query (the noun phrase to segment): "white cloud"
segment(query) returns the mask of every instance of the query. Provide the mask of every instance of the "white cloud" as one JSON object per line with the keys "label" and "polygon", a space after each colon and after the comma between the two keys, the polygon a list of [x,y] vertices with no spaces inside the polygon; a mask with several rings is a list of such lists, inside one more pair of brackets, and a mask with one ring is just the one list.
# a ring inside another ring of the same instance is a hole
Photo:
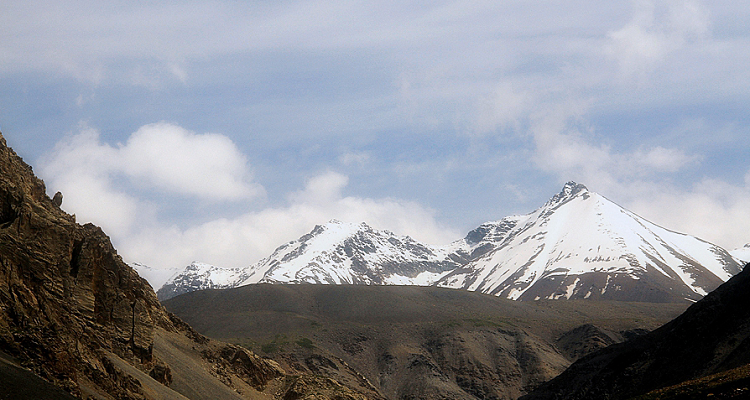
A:
{"label": "white cloud", "polygon": [[[308,232],[316,225],[335,219],[356,223],[365,222],[379,229],[386,229],[430,243],[444,244],[459,238],[461,233],[436,223],[434,212],[416,203],[397,199],[372,199],[343,195],[349,177],[330,171],[311,177],[301,190],[288,195],[285,205],[250,211],[237,215],[220,216],[208,221],[182,227],[166,221],[159,215],[165,206],[150,203],[148,199],[154,192],[167,191],[181,196],[160,201],[185,202],[185,197],[202,199],[241,200],[258,193],[262,188],[243,179],[247,174],[246,160],[226,137],[214,134],[195,134],[175,125],[160,123],[145,126],[132,134],[127,142],[116,147],[102,143],[98,131],[84,126],[81,131],[58,144],[53,153],[42,159],[41,175],[47,180],[50,191],[62,190],[65,196],[63,208],[76,214],[80,222],[91,221],[103,227],[128,262],[139,262],[157,268],[181,266],[196,260],[229,267],[246,266],[269,254],[278,246]],[[137,184],[139,190],[122,191],[123,178]]]}
{"label": "white cloud", "polygon": [[652,221],[670,229],[696,236],[721,246],[729,250],[740,247],[744,244],[750,242],[750,234],[744,221],[750,221],[750,177],[743,185],[735,185],[711,179],[703,179],[687,189],[680,189],[673,185],[640,183],[640,185],[631,185],[627,188],[630,193],[622,195],[626,205],[635,212]]}
{"label": "white cloud", "polygon": [[264,194],[261,186],[252,183],[246,158],[228,137],[217,134],[196,134],[176,125],[165,123],[145,125],[131,135],[126,144],[119,147],[120,170],[131,177],[146,181],[151,185],[160,189],[210,200],[235,200],[252,198]]}
{"label": "white cloud", "polygon": [[64,198],[64,208],[76,214],[79,221],[84,222],[94,221],[105,228],[115,231],[128,232],[131,228],[138,212],[138,203],[136,199],[113,186],[109,174],[115,167],[117,160],[117,150],[100,142],[98,132],[82,123],[80,133],[69,137],[56,146],[54,151],[40,162],[40,175],[45,179],[48,189],[53,192],[62,191]]}
{"label": "white cloud", "polygon": [[714,179],[702,179],[686,189],[671,183],[669,176],[691,166],[700,164],[701,157],[687,154],[680,149],[657,146],[650,148],[642,148],[631,152],[619,151],[607,146],[595,144],[597,137],[593,132],[581,133],[580,125],[586,125],[581,108],[560,107],[541,114],[532,124],[531,132],[536,146],[534,160],[538,167],[557,177],[559,181],[576,180],[650,220],[667,228],[699,237],[729,249],[738,247],[750,240],[745,226],[741,221],[750,221],[750,171],[745,177],[744,185],[734,185]]}
{"label": "white cloud", "polygon": [[660,63],[671,53],[676,51],[685,46],[686,42],[698,40],[705,37],[708,33],[710,23],[708,11],[697,1],[682,1],[654,2],[646,0],[640,0],[636,3],[636,11],[632,20],[622,28],[608,33],[609,42],[606,50],[609,55],[618,61],[621,70],[626,76],[637,75],[643,75]]}
{"label": "white cloud", "polygon": [[341,197],[341,191],[348,183],[348,177],[344,175],[332,172],[328,172],[314,177],[307,182],[305,189],[291,195],[290,197],[294,203],[301,204],[329,204],[337,199]]}
{"label": "white cloud", "polygon": [[188,74],[184,67],[177,63],[173,62],[168,64],[168,68],[174,77],[184,84],[186,83],[188,78]]}
{"label": "white cloud", "polygon": [[669,39],[660,32],[654,30],[654,5],[647,2],[640,2],[635,18],[628,24],[619,30],[611,32],[607,35],[611,41],[608,51],[610,55],[618,60],[621,68],[625,74],[631,74],[648,67],[663,57],[670,49]]}
{"label": "white cloud", "polygon": [[622,150],[599,142],[603,139],[588,122],[587,112],[591,102],[569,101],[562,105],[543,105],[531,118],[529,133],[533,139],[534,146],[533,161],[541,170],[557,175],[562,182],[572,179],[598,188],[605,193],[620,193],[623,184],[649,180],[657,176],[663,178],[679,173],[689,167],[700,164],[701,156],[689,154],[679,148],[659,146],[648,147],[644,145],[633,151]]}
{"label": "white cloud", "polygon": [[73,211],[77,216],[78,221],[83,223],[93,221],[102,226],[114,231],[127,232],[132,229],[139,213],[139,205],[137,200],[126,193],[117,190],[105,179],[93,175],[83,174],[70,174],[52,182],[52,188],[62,191],[64,195],[64,209]]}
{"label": "white cloud", "polygon": [[677,172],[686,166],[699,160],[699,156],[690,156],[677,149],[658,146],[644,152],[640,151],[635,153],[633,158],[636,163],[641,165],[641,167],[650,172]]}
{"label": "white cloud", "polygon": [[674,34],[679,36],[680,40],[693,40],[703,38],[708,34],[711,23],[709,10],[704,7],[699,0],[672,0],[671,5],[668,11],[667,25],[669,30]]}
{"label": "white cloud", "polygon": [[346,166],[350,166],[355,165],[361,167],[365,165],[369,162],[371,158],[369,153],[363,152],[347,152],[339,156],[339,162]]}
{"label": "white cloud", "polygon": [[477,108],[477,115],[475,119],[473,130],[479,134],[494,132],[497,130],[519,129],[521,122],[527,115],[532,106],[534,100],[532,95],[526,91],[517,90],[510,83],[502,82],[497,85],[494,90],[486,95],[481,97]]}
{"label": "white cloud", "polygon": [[[531,154],[531,162],[537,169],[562,181],[574,179],[625,203],[637,200],[636,194],[658,198],[659,186],[700,163],[699,146],[707,129],[699,125],[689,133],[694,145],[684,145],[678,132],[670,139],[652,137],[643,147],[617,148],[631,134],[617,126],[621,117],[647,121],[662,111],[668,124],[687,112],[715,127],[721,125],[712,118],[742,126],[743,114],[731,108],[747,101],[750,62],[745,5],[691,0],[639,1],[631,18],[627,2],[542,2],[535,8],[522,1],[494,2],[404,3],[385,5],[317,0],[288,3],[246,4],[214,2],[131,4],[113,8],[96,2],[7,2],[1,6],[0,23],[8,33],[0,43],[0,72],[9,88],[20,87],[13,103],[28,104],[50,87],[50,100],[20,119],[60,112],[62,122],[88,115],[94,118],[112,118],[127,124],[165,114],[199,126],[222,118],[226,132],[243,132],[249,123],[275,150],[294,142],[299,148],[318,149],[320,135],[354,146],[337,160],[343,167],[361,167],[377,158],[379,166],[392,158],[414,170],[393,166],[397,180],[441,173],[435,161],[413,161],[414,151],[394,147],[390,135],[404,135],[410,144],[416,135],[435,146],[434,158],[452,166],[472,164],[447,138],[459,131],[469,131],[474,148],[486,145],[486,153]],[[226,200],[233,206],[262,195],[264,189],[253,181],[246,158],[224,135],[195,134],[173,124],[145,125],[121,145],[109,145],[83,131],[57,147],[44,174],[52,190],[64,189],[65,207],[104,226],[108,232],[144,233],[126,238],[147,257],[155,256],[170,243],[185,243],[164,253],[201,259],[197,249],[234,254],[233,231],[261,248],[273,247],[330,218],[360,218],[400,233],[440,237],[429,210],[402,200],[346,197],[347,176],[328,173],[317,176],[284,204],[239,216],[231,215],[191,227],[166,225],[156,217],[159,197],[199,199],[200,206]],[[262,165],[279,165],[278,175],[296,181],[305,168],[327,162],[308,153],[283,165],[274,163],[277,152],[269,151]],[[692,214],[701,215],[698,203],[725,213],[739,208],[696,189],[686,190],[667,185],[668,191],[694,199]],[[77,84],[78,107],[74,113],[59,108],[56,95]],[[259,235],[247,223],[280,234]],[[712,176],[730,175],[719,166],[712,166]],[[408,213],[420,216],[422,222],[409,226]],[[156,101],[164,106],[154,111],[142,106]],[[456,190],[447,179],[443,192]],[[608,125],[590,127],[593,118]],[[493,140],[492,133],[505,134],[503,140]],[[529,178],[528,189],[540,185]],[[744,137],[727,139],[741,144]],[[429,198],[414,191],[414,198]]]}
{"label": "white cloud", "polygon": [[133,229],[137,219],[155,211],[149,203],[139,199],[133,194],[124,192],[122,188],[123,179],[151,191],[171,193],[211,201],[229,201],[252,198],[263,194],[263,187],[251,181],[246,159],[228,138],[215,134],[195,134],[173,124],[159,123],[144,126],[132,135],[126,144],[114,147],[101,141],[99,132],[85,124],[81,124],[79,133],[71,135],[56,145],[52,153],[42,159],[40,173],[51,191],[62,191],[65,199],[64,208],[76,214],[80,222],[93,222],[112,232],[128,232]]}
{"label": "white cloud", "polygon": [[303,189],[290,195],[288,205],[281,207],[273,207],[251,212],[232,218],[221,218],[184,229],[154,225],[121,239],[122,249],[132,260],[155,266],[168,267],[183,265],[195,260],[228,267],[246,266],[270,254],[276,247],[307,233],[316,225],[335,219],[354,223],[365,222],[377,229],[386,229],[402,235],[410,235],[416,239],[429,243],[445,244],[460,237],[461,233],[436,223],[434,212],[416,203],[394,199],[372,199],[343,195],[342,192],[348,182],[347,176],[334,172],[326,172],[311,178]]}
{"label": "white cloud", "polygon": [[612,163],[613,155],[608,147],[592,145],[585,138],[580,128],[583,121],[582,115],[587,105],[583,103],[571,102],[561,106],[546,106],[532,118],[530,133],[533,138],[535,147],[533,158],[534,163],[543,170],[561,176],[566,176],[563,180],[575,179],[583,183],[587,182],[601,184],[608,183],[612,179],[607,175],[603,174],[607,166]]}

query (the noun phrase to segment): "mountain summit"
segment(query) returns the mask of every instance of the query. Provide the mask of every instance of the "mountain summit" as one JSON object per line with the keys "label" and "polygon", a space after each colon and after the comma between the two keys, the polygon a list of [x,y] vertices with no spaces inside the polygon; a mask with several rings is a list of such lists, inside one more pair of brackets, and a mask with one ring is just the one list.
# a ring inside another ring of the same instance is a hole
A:
{"label": "mountain summit", "polygon": [[190,291],[212,288],[229,288],[255,283],[304,283],[327,284],[404,285],[428,286],[435,283],[438,279],[462,264],[450,259],[447,251],[442,248],[422,244],[407,236],[398,236],[391,232],[376,230],[365,223],[355,224],[332,220],[325,224],[315,226],[312,231],[296,240],[280,246],[269,256],[246,268],[224,268],[195,263],[185,268],[183,272],[175,275],[158,290],[159,299],[167,299]]}
{"label": "mountain summit", "polygon": [[[198,262],[194,262],[183,269],[172,273],[172,276],[157,290],[157,295],[160,300],[171,298],[181,294],[197,290],[216,289],[224,289],[238,286],[237,283],[247,279],[248,272],[243,268],[224,268]],[[142,271],[149,272],[148,266],[136,264],[134,266],[141,275]]]}
{"label": "mountain summit", "polygon": [[366,224],[353,224],[334,221],[316,227],[309,233],[276,249],[270,256],[246,268],[217,271],[215,266],[209,275],[190,267],[173,277],[159,292],[161,299],[189,291],[213,287],[233,287],[254,283],[298,283],[396,285],[433,285],[477,291],[517,300],[554,299],[599,299],[662,302],[697,300],[741,270],[740,262],[722,248],[699,239],[662,228],[624,209],[600,195],[575,182],[567,182],[561,191],[532,213],[485,223],[468,233],[465,238],[443,247],[424,245],[410,238],[374,229]]}
{"label": "mountain summit", "polygon": [[487,293],[518,300],[551,299],[602,299],[640,301],[654,301],[697,300],[741,270],[741,265],[724,249],[699,239],[662,228],[624,209],[600,195],[575,182],[570,182],[543,206],[528,215],[508,217],[500,221],[483,224],[456,244],[457,252],[470,261],[441,279],[438,285]]}
{"label": "mountain summit", "polygon": [[316,226],[310,233],[280,247],[271,255],[249,268],[250,274],[240,285],[252,283],[305,283],[418,285],[424,286],[433,284],[443,275],[460,265],[450,260],[446,251],[441,248],[424,245],[407,236],[398,236],[388,231],[375,230],[365,223],[353,224],[332,220],[326,224]]}

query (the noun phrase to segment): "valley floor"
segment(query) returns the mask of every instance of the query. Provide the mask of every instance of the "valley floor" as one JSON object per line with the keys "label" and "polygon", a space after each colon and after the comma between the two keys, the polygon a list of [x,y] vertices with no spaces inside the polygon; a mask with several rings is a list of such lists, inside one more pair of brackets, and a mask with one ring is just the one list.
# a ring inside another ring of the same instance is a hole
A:
{"label": "valley floor", "polygon": [[239,344],[276,361],[293,375],[328,377],[369,398],[402,399],[406,398],[515,399],[562,372],[575,359],[603,347],[656,328],[683,312],[689,304],[588,301],[555,301],[517,302],[467,291],[428,287],[334,285],[249,285],[234,289],[193,292],[164,302],[166,307],[206,336]]}

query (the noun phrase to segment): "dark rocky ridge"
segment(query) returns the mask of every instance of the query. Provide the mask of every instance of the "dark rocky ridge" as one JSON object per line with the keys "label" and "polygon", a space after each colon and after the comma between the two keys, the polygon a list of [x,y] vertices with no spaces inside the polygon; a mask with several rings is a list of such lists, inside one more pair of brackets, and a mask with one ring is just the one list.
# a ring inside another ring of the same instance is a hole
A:
{"label": "dark rocky ridge", "polygon": [[649,332],[647,330],[640,328],[629,329],[617,332],[599,327],[589,323],[586,323],[564,333],[554,341],[557,347],[563,355],[570,360],[575,361],[587,355],[611,345],[633,339]]}
{"label": "dark rocky ridge", "polygon": [[[125,264],[101,229],[91,224],[80,225],[47,196],[44,183],[33,174],[32,168],[12,151],[0,133],[0,352],[5,360],[13,360],[0,370],[0,388],[17,387],[18,375],[32,384],[36,378],[28,371],[78,397],[102,399],[182,399],[181,393],[192,399],[229,399],[282,397],[296,386],[285,377],[278,364],[261,358],[241,347],[214,341],[199,334],[178,318],[165,310],[146,281]],[[350,398],[362,398],[338,384],[311,379],[304,387],[313,388],[317,384],[335,387]],[[39,398],[31,389],[20,398]],[[37,385],[43,391],[53,386]]]}
{"label": "dark rocky ridge", "polygon": [[[673,321],[652,332],[625,343],[611,346],[581,359],[559,376],[524,398],[528,400],[549,399],[628,399],[661,388],[699,379],[750,365],[750,271],[746,265],[744,270],[691,307]],[[748,381],[746,373],[737,378],[738,382]]]}

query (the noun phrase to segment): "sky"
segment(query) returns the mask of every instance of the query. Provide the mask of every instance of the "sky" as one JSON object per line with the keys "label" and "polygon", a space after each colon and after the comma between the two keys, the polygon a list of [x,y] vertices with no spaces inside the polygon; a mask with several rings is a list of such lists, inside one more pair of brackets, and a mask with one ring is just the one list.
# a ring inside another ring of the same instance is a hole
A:
{"label": "sky", "polygon": [[429,2],[297,1],[54,1],[0,2],[0,129],[8,143],[45,181],[49,195],[63,191],[63,210],[103,227],[126,262],[140,262],[155,268],[174,268],[198,261],[225,267],[246,267],[330,219],[367,224],[431,244],[448,244],[484,222],[533,211],[560,190],[566,181],[575,181],[663,227],[699,237],[731,250],[750,242],[750,32],[750,3],[697,1],[433,1]]}

